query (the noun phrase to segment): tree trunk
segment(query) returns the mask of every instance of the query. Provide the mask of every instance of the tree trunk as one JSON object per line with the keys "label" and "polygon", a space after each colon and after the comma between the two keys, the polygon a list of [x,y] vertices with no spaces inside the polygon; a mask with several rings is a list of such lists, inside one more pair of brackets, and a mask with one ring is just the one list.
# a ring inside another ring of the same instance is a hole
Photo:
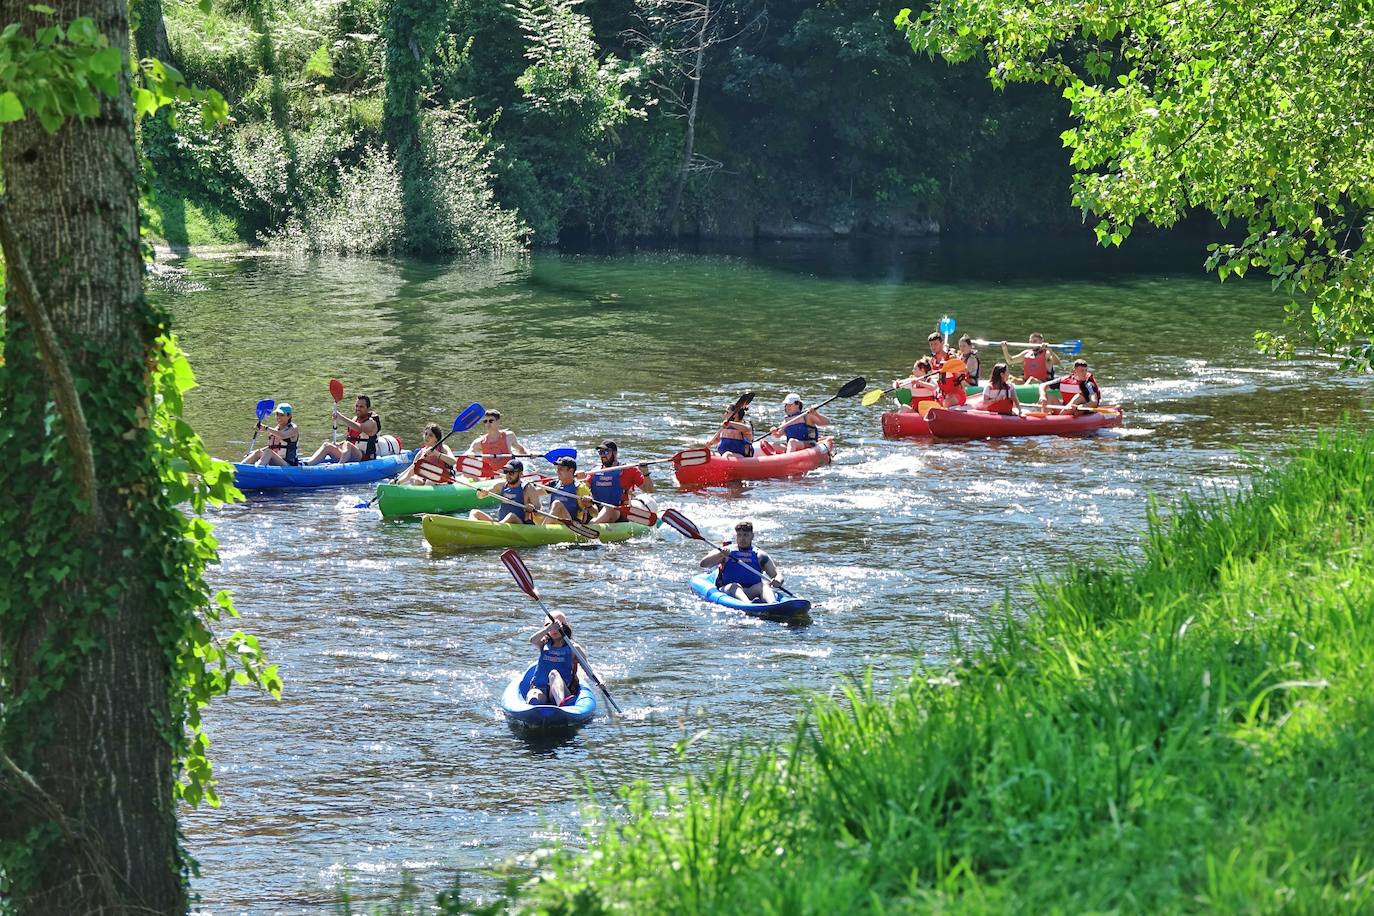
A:
{"label": "tree trunk", "polygon": [[[183,712],[175,703],[169,646],[180,636],[168,596],[177,595],[180,548],[153,461],[147,369],[160,322],[143,298],[137,203],[137,164],[127,72],[118,99],[102,99],[99,115],[49,134],[31,117],[5,126],[0,155],[14,244],[4,246],[11,277],[22,259],[34,280],[32,302],[44,308],[66,356],[89,423],[102,525],[83,525],[72,454],[37,347],[34,328],[15,305],[16,285],[7,285],[5,360],[0,369],[0,439],[6,458],[0,469],[0,736],[0,862],[9,903],[20,913],[183,912],[188,905],[173,792],[175,746],[181,739]],[[29,0],[2,0],[3,22],[34,27],[88,15],[113,46],[128,54],[129,22],[124,0],[47,0],[58,11],[50,18],[32,11]]]}
{"label": "tree trunk", "polygon": [[161,0],[131,0],[131,7],[137,21],[134,39],[137,55],[141,58],[152,58],[175,65],[170,47],[163,14]]}
{"label": "tree trunk", "polygon": [[694,152],[695,127],[705,50],[709,44],[707,34],[711,13],[709,1],[703,6],[703,13],[692,77],[692,93],[687,116],[687,127],[682,161],[672,192],[668,209],[671,237],[677,239],[680,233],[680,210],[681,200]]}

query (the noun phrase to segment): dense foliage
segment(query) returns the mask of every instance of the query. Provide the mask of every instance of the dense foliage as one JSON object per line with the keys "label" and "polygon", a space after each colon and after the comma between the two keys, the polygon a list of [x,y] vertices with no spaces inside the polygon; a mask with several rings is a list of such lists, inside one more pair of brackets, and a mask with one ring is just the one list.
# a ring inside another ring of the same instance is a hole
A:
{"label": "dense foliage", "polygon": [[1261,332],[1260,341],[1283,353],[1311,343],[1349,352],[1349,364],[1370,370],[1374,351],[1367,339],[1374,329],[1374,244],[1368,231],[1374,199],[1374,128],[1367,114],[1374,102],[1369,63],[1374,57],[1374,23],[1367,2],[1295,0],[1197,0],[1163,4],[1108,0],[1087,4],[1070,0],[939,0],[917,15],[906,9],[898,18],[915,47],[958,63],[987,55],[993,83],[1040,82],[1062,86],[1076,124],[1063,137],[1072,152],[1074,201],[1097,220],[1098,239],[1119,245],[1140,221],[1169,227],[1194,207],[1246,228],[1242,243],[1213,245],[1210,263],[1223,279],[1258,267],[1295,295],[1290,314],[1296,333],[1290,338]]}
{"label": "dense foliage", "polygon": [[[288,237],[323,247],[362,249],[415,248],[419,237],[458,250],[524,243],[523,225],[537,242],[625,239],[659,234],[673,221],[667,209],[682,169],[685,126],[682,74],[668,65],[667,31],[651,27],[652,0],[485,0],[439,5],[393,0],[287,3],[276,0],[227,0],[207,12],[191,0],[170,0],[163,6],[174,61],[192,84],[217,88],[229,102],[234,124],[227,130],[181,129],[170,142],[147,144],[157,173],[152,220],[171,241],[198,241],[230,222],[236,238]],[[719,6],[719,38],[703,55],[694,153],[679,208],[684,232],[714,235],[929,231],[937,225],[978,229],[1074,222],[1057,135],[1066,126],[1058,99],[1038,88],[998,94],[983,82],[980,67],[950,68],[911,56],[885,7],[804,0],[730,0]],[[437,178],[444,169],[432,164],[407,172],[409,149],[421,147],[419,122],[456,144],[480,138],[484,149],[444,176],[458,216],[432,213],[416,228],[418,208],[397,211],[394,187]],[[453,222],[485,225],[478,235],[448,232]]]}

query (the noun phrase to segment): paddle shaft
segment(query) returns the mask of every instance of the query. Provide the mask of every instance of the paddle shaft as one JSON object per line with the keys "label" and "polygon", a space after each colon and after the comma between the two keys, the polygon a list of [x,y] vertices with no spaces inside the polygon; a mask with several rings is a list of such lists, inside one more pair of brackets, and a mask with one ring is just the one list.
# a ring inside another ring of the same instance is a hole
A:
{"label": "paddle shaft", "polygon": [[[587,661],[585,654],[579,645],[572,641],[570,637],[566,637],[573,650],[574,655],[589,677],[601,692],[616,713],[622,713],[620,708],[604,685],[596,675]],[[541,600],[536,595],[534,599],[551,623],[561,628],[561,626]]]}
{"label": "paddle shaft", "polygon": [[1077,344],[1066,342],[1056,344],[1046,343],[1022,342],[1002,342],[979,339],[972,342],[979,346],[986,346],[1001,345],[1023,347],[1042,347],[1058,349],[1065,349],[1072,350]]}
{"label": "paddle shaft", "polygon": [[[795,594],[786,588],[778,581],[772,577],[768,576],[758,569],[742,561],[727,557],[726,562],[734,562],[748,570],[759,576],[761,581],[766,580],[776,589],[793,598],[797,597]],[[697,539],[714,547],[717,546],[703,537]],[[727,540],[721,547],[729,546],[732,542]]]}
{"label": "paddle shaft", "polygon": [[[591,497],[586,497],[578,496],[579,499],[586,498],[593,504],[605,508],[621,509],[620,506],[601,501]],[[569,495],[564,491],[535,482],[532,486],[550,493],[557,493],[565,496]]]}
{"label": "paddle shaft", "polygon": [[[505,497],[484,487],[479,487],[456,479],[452,484],[486,493],[498,501],[521,509],[539,516],[552,519],[559,522],[572,530],[577,534],[590,540],[597,540],[601,535],[596,529],[588,528],[575,521],[561,518],[557,516],[539,509],[531,509],[523,503]],[[587,535],[580,528],[593,533]]]}

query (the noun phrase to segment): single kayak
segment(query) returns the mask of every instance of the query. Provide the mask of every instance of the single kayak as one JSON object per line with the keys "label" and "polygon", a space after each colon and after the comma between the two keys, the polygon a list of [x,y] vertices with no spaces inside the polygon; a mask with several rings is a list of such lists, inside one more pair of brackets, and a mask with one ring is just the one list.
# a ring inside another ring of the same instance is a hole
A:
{"label": "single kayak", "polygon": [[597,703],[592,690],[584,683],[579,682],[579,689],[573,701],[564,706],[548,705],[530,705],[525,700],[538,663],[531,665],[522,675],[510,681],[503,692],[501,700],[502,710],[510,723],[529,728],[553,728],[578,726],[588,721],[596,714]]}
{"label": "single kayak", "polygon": [[742,611],[753,616],[780,618],[799,617],[808,614],[812,603],[805,599],[793,598],[771,603],[746,601],[738,599],[716,587],[716,572],[708,571],[694,577],[691,581],[691,589],[703,600],[729,608]]}
{"label": "single kayak", "polygon": [[735,481],[774,478],[782,478],[800,475],[831,462],[833,451],[833,437],[824,437],[816,447],[790,452],[780,451],[770,454],[759,454],[763,446],[757,446],[755,457],[745,458],[737,455],[723,456],[713,452],[709,461],[703,464],[675,468],[678,483],[685,486],[719,484]]}
{"label": "single kayak", "polygon": [[1073,435],[1122,425],[1123,415],[1119,407],[1107,411],[1063,416],[1057,412],[1027,412],[1021,416],[993,413],[977,410],[951,410],[936,408],[927,413],[927,422],[933,435],[942,438],[976,438],[1048,435]]}
{"label": "single kayak", "polygon": [[[1039,385],[1035,383],[1014,386],[1018,400],[1022,403],[1036,404],[1039,400]],[[895,392],[894,396],[904,405],[910,405],[912,397],[910,388],[902,388]],[[982,393],[984,387],[980,385],[966,386],[966,394],[971,397]]]}
{"label": "single kayak", "polygon": [[373,482],[395,476],[405,470],[414,459],[414,450],[402,454],[378,458],[369,461],[351,462],[341,464],[327,463],[311,466],[265,466],[234,464],[235,484],[241,490],[255,490],[334,487]]}
{"label": "single kayak", "polygon": [[[498,504],[498,500],[492,495],[479,494],[473,487],[458,483],[434,485],[419,485],[384,483],[377,487],[377,504],[384,518],[432,513],[464,512],[476,508]],[[493,481],[473,481],[473,485],[488,485]]]}
{"label": "single kayak", "polygon": [[575,542],[594,543],[623,541],[650,531],[647,526],[629,522],[591,525],[602,534],[595,542],[581,538],[561,523],[513,524],[481,521],[444,515],[427,514],[422,516],[422,531],[427,542],[437,550],[447,550],[469,548],[535,546]]}

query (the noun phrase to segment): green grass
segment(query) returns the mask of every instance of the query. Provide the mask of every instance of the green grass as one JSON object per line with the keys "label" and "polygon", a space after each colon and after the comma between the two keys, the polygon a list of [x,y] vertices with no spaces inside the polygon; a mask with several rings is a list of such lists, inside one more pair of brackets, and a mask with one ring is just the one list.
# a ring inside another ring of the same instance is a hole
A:
{"label": "green grass", "polygon": [[163,188],[155,183],[150,200],[146,201],[142,217],[145,225],[156,241],[176,249],[182,249],[193,246],[214,246],[240,244],[245,241],[240,235],[232,218],[203,204],[199,204]]}
{"label": "green grass", "polygon": [[886,698],[862,684],[816,704],[791,741],[773,751],[736,753],[666,794],[639,786],[627,792],[629,814],[589,833],[590,856],[558,855],[514,903],[517,909],[555,913],[1144,912],[1374,912],[1374,466],[1374,437],[1346,430],[1324,439],[1237,496],[1180,505],[1168,521],[1152,520],[1140,561],[1091,566],[1038,588],[1034,607],[1017,621],[1007,613],[980,647],[942,671],[922,671]]}

